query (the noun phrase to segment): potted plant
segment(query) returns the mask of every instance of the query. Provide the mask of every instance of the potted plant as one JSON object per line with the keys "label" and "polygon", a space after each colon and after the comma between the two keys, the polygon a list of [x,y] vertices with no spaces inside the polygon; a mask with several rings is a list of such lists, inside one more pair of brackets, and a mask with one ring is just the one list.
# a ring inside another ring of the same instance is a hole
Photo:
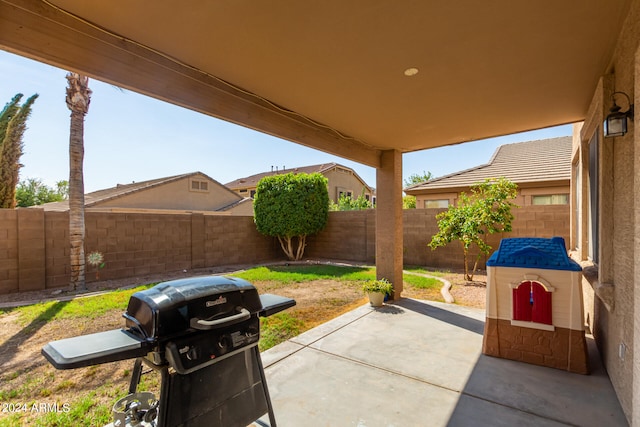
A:
{"label": "potted plant", "polygon": [[386,294],[390,294],[393,290],[393,286],[390,282],[385,279],[378,280],[374,280],[365,282],[362,287],[363,292],[368,295],[371,306],[378,307],[382,306],[384,299]]}

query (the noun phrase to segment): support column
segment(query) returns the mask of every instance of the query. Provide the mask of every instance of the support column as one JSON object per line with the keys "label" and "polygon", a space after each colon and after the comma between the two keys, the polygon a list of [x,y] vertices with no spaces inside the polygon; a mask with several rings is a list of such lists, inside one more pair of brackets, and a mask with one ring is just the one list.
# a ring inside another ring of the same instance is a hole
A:
{"label": "support column", "polygon": [[394,287],[393,299],[399,299],[403,288],[402,270],[403,266],[403,240],[402,185],[402,153],[396,150],[382,151],[381,160],[381,166],[377,169],[376,178],[376,268],[378,280],[384,278],[390,281]]}

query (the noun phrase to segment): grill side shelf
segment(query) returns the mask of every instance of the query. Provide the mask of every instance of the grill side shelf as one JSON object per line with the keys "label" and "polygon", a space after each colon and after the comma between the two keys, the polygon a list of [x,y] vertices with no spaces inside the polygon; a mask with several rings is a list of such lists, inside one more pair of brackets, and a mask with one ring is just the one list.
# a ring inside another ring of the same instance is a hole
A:
{"label": "grill side shelf", "polygon": [[260,300],[262,305],[262,309],[258,313],[260,317],[267,317],[289,308],[290,308],[296,305],[296,301],[293,299],[281,296],[270,294],[260,294]]}
{"label": "grill side shelf", "polygon": [[122,329],[121,329],[74,337],[51,342],[42,347],[41,354],[57,369],[72,369],[145,356],[151,349],[151,344],[136,337]]}

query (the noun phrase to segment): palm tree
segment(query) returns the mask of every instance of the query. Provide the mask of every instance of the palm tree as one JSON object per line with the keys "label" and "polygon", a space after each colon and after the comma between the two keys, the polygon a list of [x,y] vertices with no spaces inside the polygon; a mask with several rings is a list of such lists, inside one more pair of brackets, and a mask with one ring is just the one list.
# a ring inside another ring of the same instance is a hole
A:
{"label": "palm tree", "polygon": [[84,246],[85,229],[84,214],[84,184],[83,179],[84,137],[84,118],[88,111],[91,95],[91,91],[88,86],[88,77],[75,73],[68,73],[66,77],[68,82],[66,93],[66,103],[71,112],[69,150],[70,169],[69,180],[69,227],[70,245],[71,285],[73,289],[86,290]]}
{"label": "palm tree", "polygon": [[16,207],[16,188],[18,184],[20,164],[20,159],[23,153],[23,135],[26,129],[26,122],[31,112],[32,106],[38,96],[37,94],[32,96],[21,106],[18,104],[23,94],[17,94],[5,107],[0,113],[0,208],[8,208],[12,209]]}

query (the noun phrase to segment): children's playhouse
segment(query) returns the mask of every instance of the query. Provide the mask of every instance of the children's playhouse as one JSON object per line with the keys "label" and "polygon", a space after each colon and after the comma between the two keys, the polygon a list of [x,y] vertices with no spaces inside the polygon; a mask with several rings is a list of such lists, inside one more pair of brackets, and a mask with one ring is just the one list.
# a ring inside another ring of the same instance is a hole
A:
{"label": "children's playhouse", "polygon": [[580,266],[568,257],[563,237],[547,238],[508,238],[501,241],[499,249],[487,260],[487,287],[486,320],[483,344],[483,353],[492,356],[521,361],[585,374],[589,373],[587,349],[586,345],[581,282],[582,271]]}

